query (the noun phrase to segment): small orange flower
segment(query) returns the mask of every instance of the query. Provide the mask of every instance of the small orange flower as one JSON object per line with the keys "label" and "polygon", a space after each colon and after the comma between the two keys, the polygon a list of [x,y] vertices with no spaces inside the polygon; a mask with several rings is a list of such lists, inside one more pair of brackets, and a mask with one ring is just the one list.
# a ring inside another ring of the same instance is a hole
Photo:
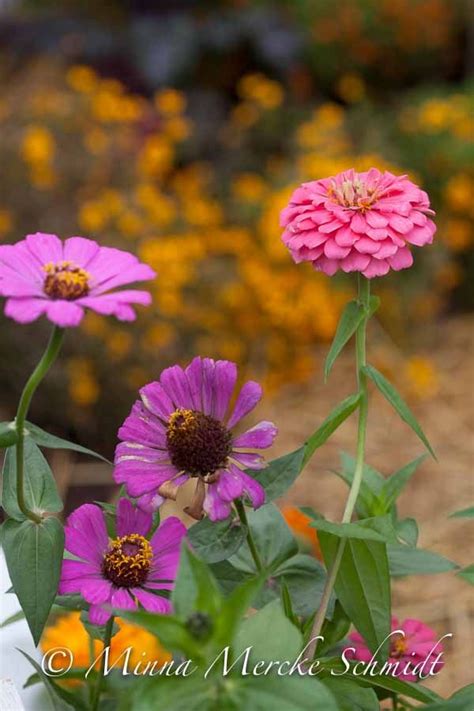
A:
{"label": "small orange flower", "polygon": [[322,555],[317,533],[317,531],[310,525],[311,521],[310,517],[305,514],[297,507],[289,505],[285,505],[282,510],[283,515],[287,524],[295,535],[299,539],[304,543],[319,560],[322,560]]}

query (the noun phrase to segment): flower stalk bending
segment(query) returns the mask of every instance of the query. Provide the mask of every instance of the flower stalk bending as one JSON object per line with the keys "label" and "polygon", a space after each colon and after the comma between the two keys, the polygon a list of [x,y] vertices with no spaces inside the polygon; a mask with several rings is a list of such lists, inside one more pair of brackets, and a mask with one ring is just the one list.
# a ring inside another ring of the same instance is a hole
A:
{"label": "flower stalk bending", "polygon": [[24,387],[18,406],[15,423],[17,435],[16,446],[17,499],[18,506],[25,517],[38,524],[42,522],[42,517],[29,509],[25,501],[24,484],[24,437],[25,435],[24,426],[33,395],[43,379],[56,359],[62,344],[64,334],[64,330],[55,326],[52,331],[48,345],[41,359]]}
{"label": "flower stalk bending", "polygon": [[[364,316],[356,332],[356,366],[358,386],[360,396],[359,407],[356,465],[353,479],[342,518],[342,523],[349,523],[355,508],[363,477],[368,409],[368,402],[367,379],[363,369],[366,364],[366,329],[369,316],[370,281],[359,274],[358,285],[358,303],[364,308]],[[332,565],[329,570],[320,605],[315,617],[311,633],[311,643],[308,648],[308,658],[313,658],[316,650],[317,643],[325,618],[329,602],[339,570],[345,546],[345,539],[341,537]]]}

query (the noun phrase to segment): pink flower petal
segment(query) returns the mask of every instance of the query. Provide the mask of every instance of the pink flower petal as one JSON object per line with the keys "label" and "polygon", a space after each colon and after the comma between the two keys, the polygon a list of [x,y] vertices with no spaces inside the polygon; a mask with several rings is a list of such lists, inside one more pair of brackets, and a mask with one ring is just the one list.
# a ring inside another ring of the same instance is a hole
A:
{"label": "pink flower petal", "polygon": [[20,299],[10,298],[6,301],[5,310],[5,315],[22,324],[31,323],[41,316],[47,309],[49,303],[45,299],[35,298],[30,298]]}
{"label": "pink flower petal", "polygon": [[227,424],[228,429],[232,429],[240,420],[253,410],[262,397],[262,389],[260,385],[254,381],[247,381],[240,391],[232,413]]}
{"label": "pink flower petal", "polygon": [[172,613],[172,605],[170,600],[148,591],[143,588],[131,588],[131,591],[146,610],[150,612],[164,615]]}
{"label": "pink flower petal", "polygon": [[253,448],[262,449],[270,447],[273,443],[278,431],[274,424],[268,421],[262,421],[234,439],[233,444],[233,448]]}
{"label": "pink flower petal", "polygon": [[84,310],[76,303],[72,301],[60,300],[54,301],[47,301],[47,307],[46,311],[48,319],[57,325],[63,328],[71,327],[75,327],[79,325],[84,315]]}
{"label": "pink flower petal", "polygon": [[143,536],[146,536],[152,525],[153,520],[151,516],[133,505],[129,499],[122,498],[118,501],[116,519],[117,535],[120,537],[133,533],[137,533]]}

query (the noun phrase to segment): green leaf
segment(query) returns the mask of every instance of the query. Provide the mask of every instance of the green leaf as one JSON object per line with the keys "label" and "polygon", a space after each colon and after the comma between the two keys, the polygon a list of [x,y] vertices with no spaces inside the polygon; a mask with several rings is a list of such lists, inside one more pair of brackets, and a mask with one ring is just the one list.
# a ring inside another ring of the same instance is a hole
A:
{"label": "green leaf", "polygon": [[[272,577],[266,581],[265,588],[268,597],[280,595],[283,582],[286,586],[290,596],[293,609],[296,615],[306,617],[314,613],[320,603],[326,580],[326,572],[321,563],[311,556],[304,554],[298,554],[283,562],[273,573]],[[332,614],[334,601],[332,597],[328,609],[328,615]]]}
{"label": "green leaf", "polygon": [[265,580],[265,576],[261,576],[249,580],[238,586],[223,602],[220,613],[215,621],[216,625],[215,636],[216,641],[221,647],[232,642],[241,619],[248,610],[252,602],[260,590]]}
{"label": "green leaf", "polygon": [[416,683],[403,681],[390,675],[382,675],[365,675],[364,677],[358,676],[358,683],[364,686],[372,686],[419,701],[423,703],[429,703],[440,699],[439,695],[419,683]]}
{"label": "green leaf", "polygon": [[[356,505],[356,511],[360,517],[365,518],[385,513],[385,509],[382,501],[381,494],[385,479],[380,473],[364,463],[363,476]],[[349,455],[345,453],[341,453],[341,459],[342,469],[339,471],[334,469],[334,473],[340,478],[350,487],[352,484],[356,464],[355,460]]]}
{"label": "green leaf", "polygon": [[361,396],[359,392],[348,397],[336,406],[314,434],[310,436],[305,445],[306,449],[303,463],[303,467],[307,463],[317,449],[325,443],[330,436],[340,425],[344,421],[358,408]]}
{"label": "green leaf", "polygon": [[29,520],[21,522],[9,519],[3,524],[3,546],[9,574],[16,594],[24,613],[35,643],[38,644],[56,594],[59,582],[64,548],[64,534],[62,526],[58,519],[50,517],[37,524]]}
{"label": "green leaf", "polygon": [[264,470],[250,470],[247,472],[264,487],[266,494],[266,503],[270,502],[282,496],[289,488],[302,470],[305,457],[305,447],[303,446],[297,450],[272,461],[268,465]]}
{"label": "green leaf", "polygon": [[380,704],[376,694],[371,688],[359,686],[356,682],[349,679],[341,678],[338,679],[329,677],[323,680],[324,685],[329,689],[337,702],[339,711],[380,711]]}
{"label": "green leaf", "polygon": [[448,517],[453,518],[474,518],[474,506],[463,509],[464,510],[459,510],[453,513]]}
{"label": "green leaf", "polygon": [[314,520],[310,525],[318,530],[318,532],[326,532],[331,534],[340,538],[357,539],[396,543],[398,539],[390,516],[383,516],[364,519],[351,523],[339,523],[328,521],[322,518],[315,518],[313,513]]}
{"label": "green leaf", "polygon": [[33,666],[41,680],[44,684],[48,693],[54,711],[67,711],[74,708],[77,711],[86,711],[89,707],[78,695],[66,689],[62,686],[56,683],[53,678],[46,675],[40,665],[24,651],[18,650],[30,663]]}
{"label": "green leaf", "polygon": [[163,646],[173,652],[178,653],[184,653],[188,655],[193,659],[198,660],[201,658],[201,645],[190,634],[186,628],[185,623],[180,619],[173,615],[159,615],[140,610],[141,611],[128,611],[120,610],[120,617],[125,619],[134,624],[145,629],[158,638]]}
{"label": "green leaf", "polygon": [[24,613],[21,609],[19,611],[6,618],[0,625],[0,628],[4,628],[19,621],[24,619],[25,617]]}
{"label": "green leaf", "polygon": [[385,498],[386,511],[389,511],[396,501],[403,489],[415,472],[420,464],[425,460],[427,455],[422,455],[395,472],[386,480],[383,489],[382,494]]}
{"label": "green leaf", "polygon": [[210,563],[215,563],[227,559],[235,553],[240,547],[246,538],[247,530],[245,526],[241,524],[238,518],[230,517],[223,521],[213,522],[206,517],[189,528],[187,536],[190,543],[193,549],[200,558]]}
{"label": "green leaf", "polygon": [[283,576],[281,582],[280,588],[281,596],[281,601],[285,615],[291,623],[298,627],[299,627],[299,621],[294,611],[290,593],[286,582]]}
{"label": "green leaf", "polygon": [[17,439],[17,435],[14,423],[10,422],[0,422],[0,448],[6,448],[14,445]]}
{"label": "green leaf", "polygon": [[25,434],[30,437],[41,447],[56,449],[65,449],[75,451],[101,460],[109,464],[112,463],[100,454],[80,445],[58,437],[50,434],[32,423],[28,422],[25,422]]}
{"label": "green leaf", "polygon": [[429,442],[422,429],[411,410],[391,383],[377,370],[372,366],[368,366],[363,367],[364,373],[371,379],[379,390],[398,413],[403,421],[405,421],[417,435],[426,447],[436,461],[436,456]]}
{"label": "green leaf", "polygon": [[418,539],[418,526],[416,520],[411,518],[406,518],[396,522],[396,533],[399,540],[403,543],[414,548],[416,546]]}
{"label": "green leaf", "polygon": [[302,648],[302,634],[288,619],[284,613],[280,599],[275,599],[256,613],[246,618],[241,625],[233,646],[233,653],[236,658],[248,647],[252,647],[250,658],[252,665],[261,660],[268,661],[276,660],[294,661],[297,657]]}
{"label": "green leaf", "polygon": [[348,303],[345,307],[341,315],[332,344],[327,356],[324,369],[324,379],[326,381],[334,363],[346,344],[355,333],[358,327],[364,319],[366,315],[365,309],[363,305],[354,300]]}
{"label": "green leaf", "polygon": [[457,576],[463,579],[472,585],[474,585],[474,564],[472,564],[464,568],[457,573]]}
{"label": "green leaf", "polygon": [[346,636],[350,628],[351,623],[342,606],[339,601],[336,601],[332,618],[333,619],[325,619],[321,632],[321,636],[324,638],[318,643],[318,657],[324,656],[328,650],[329,650]]}
{"label": "green leaf", "polygon": [[[24,484],[25,500],[29,509],[40,515],[46,512],[60,512],[64,505],[57,491],[55,479],[47,462],[40,450],[33,441],[26,439],[24,443]],[[18,507],[16,489],[17,484],[16,465],[16,446],[8,448],[6,453],[3,470],[3,507],[10,517],[20,521],[25,520],[25,516]]]}
{"label": "green leaf", "polygon": [[186,618],[195,612],[201,612],[206,613],[213,617],[217,615],[221,604],[221,597],[217,583],[209,567],[190,550],[185,539],[182,544],[179,570],[172,596],[173,605],[176,612],[179,616]]}
{"label": "green leaf", "polygon": [[[298,545],[288,526],[277,507],[269,502],[256,511],[248,511],[247,515],[250,528],[263,564],[268,571],[274,571],[284,561],[298,552]],[[247,546],[242,546],[235,555],[231,556],[230,563],[240,570],[250,573],[255,573],[255,564]]]}
{"label": "green leaf", "polygon": [[474,684],[469,684],[456,692],[447,700],[441,700],[429,705],[425,707],[427,711],[469,711],[473,708],[474,700]]}
{"label": "green leaf", "polygon": [[390,568],[390,573],[392,577],[397,577],[409,575],[432,574],[447,572],[455,569],[458,567],[455,563],[432,551],[414,548],[404,545],[397,544],[395,545],[389,545],[387,549]]}
{"label": "green leaf", "polygon": [[[365,640],[373,653],[379,650],[378,657],[385,660],[388,652],[388,639],[391,629],[391,606],[390,583],[386,544],[372,540],[348,539],[345,544],[340,567],[335,586],[337,596],[346,613]],[[336,536],[320,531],[318,535],[328,569],[335,558],[340,541]]]}

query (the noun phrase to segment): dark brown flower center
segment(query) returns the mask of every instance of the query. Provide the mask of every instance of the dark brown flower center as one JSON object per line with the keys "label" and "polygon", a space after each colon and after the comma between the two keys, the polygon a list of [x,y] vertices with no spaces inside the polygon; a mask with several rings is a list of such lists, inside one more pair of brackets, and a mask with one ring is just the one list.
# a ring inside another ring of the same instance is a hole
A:
{"label": "dark brown flower center", "polygon": [[204,477],[212,474],[225,465],[228,457],[232,450],[231,443],[232,435],[220,421],[210,416],[198,411],[186,409],[177,409],[169,418],[167,433],[167,445],[172,464],[178,469],[186,472],[191,475]]}
{"label": "dark brown flower center", "polygon": [[43,290],[50,298],[55,299],[75,300],[81,297],[86,296],[89,292],[89,274],[83,269],[70,262],[64,261],[56,264],[50,263],[43,266],[43,269],[46,274],[43,286]]}
{"label": "dark brown flower center", "polygon": [[153,550],[148,540],[139,534],[134,533],[113,540],[103,558],[102,565],[102,570],[105,576],[117,586],[129,588],[143,584],[147,577],[153,556]]}

